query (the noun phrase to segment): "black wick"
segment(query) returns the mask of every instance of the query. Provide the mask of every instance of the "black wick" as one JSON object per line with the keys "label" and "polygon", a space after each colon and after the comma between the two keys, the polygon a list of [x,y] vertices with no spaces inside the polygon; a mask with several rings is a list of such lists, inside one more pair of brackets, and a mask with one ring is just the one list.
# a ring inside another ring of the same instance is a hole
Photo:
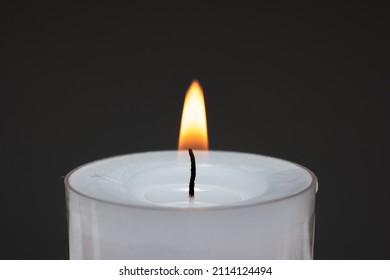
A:
{"label": "black wick", "polygon": [[190,155],[191,163],[191,175],[189,185],[189,197],[193,198],[195,193],[194,189],[195,185],[196,169],[195,157],[192,149],[188,149],[189,155]]}

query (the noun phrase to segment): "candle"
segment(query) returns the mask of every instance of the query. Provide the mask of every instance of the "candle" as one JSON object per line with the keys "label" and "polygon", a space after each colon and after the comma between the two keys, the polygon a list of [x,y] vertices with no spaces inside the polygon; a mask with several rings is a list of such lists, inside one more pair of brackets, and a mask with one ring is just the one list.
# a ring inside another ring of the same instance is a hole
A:
{"label": "candle", "polygon": [[[317,181],[315,175],[307,169],[294,163],[270,157],[252,154],[233,152],[198,150],[207,147],[207,129],[205,116],[202,112],[200,121],[189,113],[183,113],[179,147],[185,148],[189,145],[195,146],[194,154],[196,161],[196,175],[194,195],[189,195],[190,161],[187,150],[147,152],[114,157],[93,162],[80,167],[69,173],[65,179],[69,218],[70,259],[313,259],[314,210]],[[182,135],[193,135],[182,130],[189,124],[204,144],[197,144],[191,136],[189,141],[182,140]],[[199,92],[202,88],[196,83],[191,86],[187,98],[194,92]],[[194,98],[195,105],[187,105],[199,112],[198,104],[199,98]]]}

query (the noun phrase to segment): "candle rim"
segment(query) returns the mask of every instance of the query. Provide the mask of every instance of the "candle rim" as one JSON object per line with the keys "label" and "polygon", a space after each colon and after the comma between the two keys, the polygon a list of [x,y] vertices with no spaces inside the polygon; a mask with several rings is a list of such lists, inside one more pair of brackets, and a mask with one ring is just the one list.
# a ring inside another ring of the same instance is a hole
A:
{"label": "candle rim", "polygon": [[310,183],[299,191],[284,196],[272,198],[267,200],[240,204],[230,204],[214,206],[210,206],[187,208],[169,206],[165,206],[140,204],[129,204],[107,200],[89,195],[78,190],[70,184],[69,180],[72,175],[77,171],[88,165],[105,160],[118,158],[133,155],[137,155],[170,152],[181,152],[181,150],[158,150],[154,151],[151,151],[123,154],[113,156],[95,160],[88,162],[73,169],[64,177],[65,189],[82,197],[105,204],[134,209],[140,209],[154,211],[191,211],[189,212],[197,211],[217,211],[239,209],[260,206],[292,198],[300,195],[314,188],[316,194],[318,190],[318,180],[316,175],[311,170],[304,166],[291,161],[267,155],[244,152],[220,150],[214,150],[202,151],[208,153],[212,152],[221,153],[233,153],[231,154],[266,157],[270,159],[282,161],[298,167],[302,169],[308,173],[311,179]]}

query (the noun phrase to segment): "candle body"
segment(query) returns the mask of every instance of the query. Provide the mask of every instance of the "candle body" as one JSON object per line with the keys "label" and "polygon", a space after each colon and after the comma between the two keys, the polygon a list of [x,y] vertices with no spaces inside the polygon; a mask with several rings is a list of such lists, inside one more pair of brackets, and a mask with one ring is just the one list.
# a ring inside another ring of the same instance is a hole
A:
{"label": "candle body", "polygon": [[[70,259],[312,259],[313,255],[315,194],[317,185],[314,175],[298,165],[272,158],[247,154],[223,152],[210,152],[199,156],[197,185],[194,203],[188,202],[186,182],[189,178],[189,159],[185,160],[175,152],[156,152],[118,157],[93,163],[77,169],[67,176],[67,196],[69,219]],[[107,169],[107,161],[112,161]]]}

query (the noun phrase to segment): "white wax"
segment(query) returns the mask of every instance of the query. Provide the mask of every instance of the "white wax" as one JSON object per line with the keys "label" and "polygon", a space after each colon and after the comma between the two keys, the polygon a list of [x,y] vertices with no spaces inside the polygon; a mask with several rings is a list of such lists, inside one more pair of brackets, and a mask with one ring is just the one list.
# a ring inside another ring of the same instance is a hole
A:
{"label": "white wax", "polygon": [[195,151],[197,174],[194,200],[188,198],[188,185],[190,174],[190,161],[187,151],[166,151],[125,155],[97,161],[83,166],[70,173],[66,179],[69,215],[70,253],[72,259],[203,259],[230,259],[253,258],[264,259],[312,258],[312,249],[314,214],[314,201],[317,182],[314,174],[299,165],[278,159],[257,155],[231,152],[203,151]]}

